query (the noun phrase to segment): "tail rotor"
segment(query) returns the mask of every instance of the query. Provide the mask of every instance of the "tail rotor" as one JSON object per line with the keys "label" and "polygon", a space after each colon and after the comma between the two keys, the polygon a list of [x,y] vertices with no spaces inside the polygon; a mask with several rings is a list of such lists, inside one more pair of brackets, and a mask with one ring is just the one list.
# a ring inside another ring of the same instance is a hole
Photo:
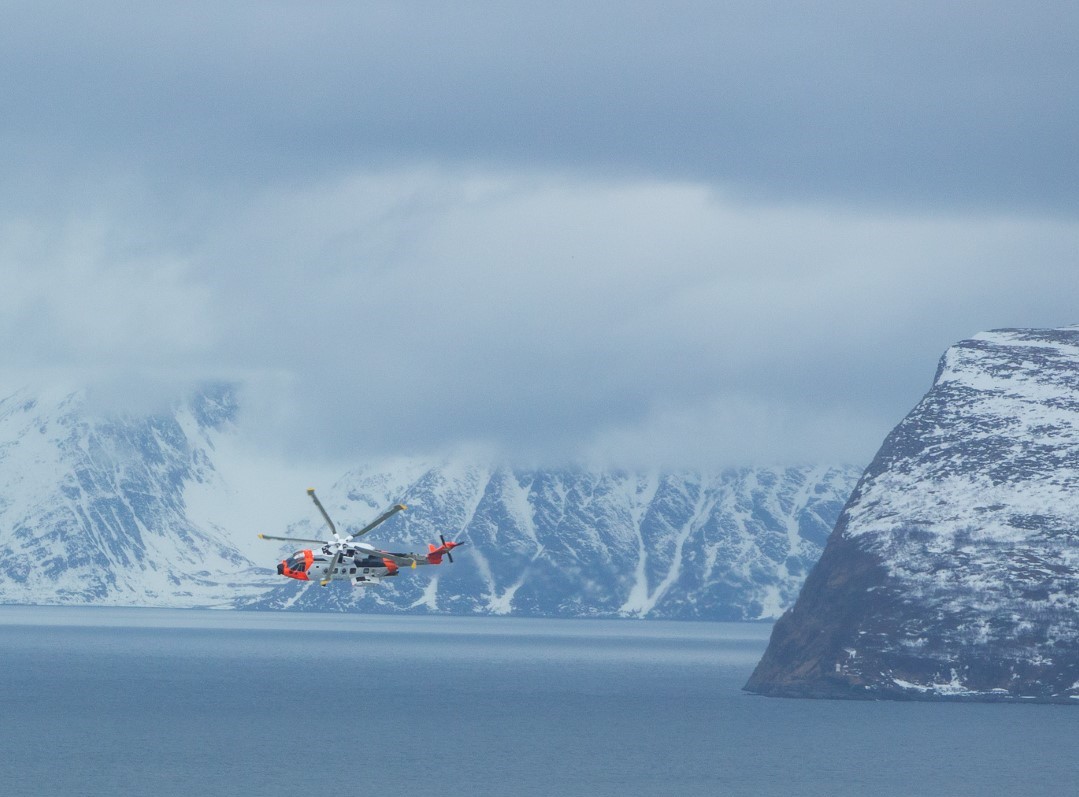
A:
{"label": "tail rotor", "polygon": [[442,543],[442,546],[445,550],[445,554],[450,563],[454,562],[450,549],[454,547],[459,547],[465,543],[458,543],[448,544],[444,536],[440,532],[440,539]]}
{"label": "tail rotor", "polygon": [[453,558],[450,552],[453,548],[466,544],[462,542],[447,541],[444,536],[440,534],[441,547],[437,547],[433,544],[428,545],[429,551],[426,558],[429,564],[440,564],[444,555],[452,564]]}

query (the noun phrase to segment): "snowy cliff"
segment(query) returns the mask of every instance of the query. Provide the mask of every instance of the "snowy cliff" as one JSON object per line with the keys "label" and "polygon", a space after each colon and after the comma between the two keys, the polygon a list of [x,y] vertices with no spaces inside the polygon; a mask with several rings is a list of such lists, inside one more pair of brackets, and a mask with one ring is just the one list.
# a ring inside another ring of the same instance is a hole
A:
{"label": "snowy cliff", "polygon": [[1010,329],[984,333],[951,347],[942,358],[932,390],[889,436],[862,477],[795,605],[776,624],[769,647],[746,688],[763,694],[816,697],[1018,699],[1067,702],[1079,697],[1079,327],[1047,330]]}

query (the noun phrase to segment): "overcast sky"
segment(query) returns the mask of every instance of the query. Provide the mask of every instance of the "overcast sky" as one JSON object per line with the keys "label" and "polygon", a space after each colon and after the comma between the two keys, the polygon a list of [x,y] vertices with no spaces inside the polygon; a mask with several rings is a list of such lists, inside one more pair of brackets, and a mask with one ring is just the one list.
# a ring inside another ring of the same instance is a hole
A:
{"label": "overcast sky", "polygon": [[74,375],[121,403],[152,403],[194,380],[225,377],[245,384],[245,430],[294,459],[348,462],[474,446],[522,462],[598,461],[629,466],[711,466],[760,462],[867,462],[885,435],[926,392],[944,348],[985,328],[1079,323],[1079,5],[1063,2],[766,3],[715,3],[147,3],[0,2],[0,295],[1,373],[11,386],[42,375]]}

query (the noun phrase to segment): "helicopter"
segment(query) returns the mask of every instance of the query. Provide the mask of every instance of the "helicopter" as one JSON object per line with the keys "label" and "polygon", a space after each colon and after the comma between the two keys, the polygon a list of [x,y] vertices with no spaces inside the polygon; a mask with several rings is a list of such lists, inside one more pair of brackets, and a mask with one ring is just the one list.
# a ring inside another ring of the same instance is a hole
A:
{"label": "helicopter", "polygon": [[358,531],[346,537],[340,536],[333,522],[315,493],[314,487],[306,490],[330,529],[333,540],[320,540],[273,536],[259,533],[260,539],[301,543],[322,546],[317,553],[313,549],[299,550],[277,564],[277,574],[302,581],[318,579],[321,587],[333,580],[351,581],[354,586],[364,586],[378,583],[384,578],[397,576],[401,567],[415,568],[419,565],[439,565],[444,557],[453,562],[450,551],[466,543],[448,541],[440,534],[441,546],[429,545],[427,554],[388,552],[356,540],[381,524],[397,513],[408,508],[403,504],[397,504]]}

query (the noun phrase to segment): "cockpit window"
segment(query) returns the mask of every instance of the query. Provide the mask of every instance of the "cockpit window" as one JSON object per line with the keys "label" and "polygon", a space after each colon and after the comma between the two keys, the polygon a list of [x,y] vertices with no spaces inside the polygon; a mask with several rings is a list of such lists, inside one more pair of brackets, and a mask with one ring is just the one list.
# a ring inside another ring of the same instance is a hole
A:
{"label": "cockpit window", "polygon": [[304,572],[306,571],[306,563],[303,554],[295,554],[291,556],[286,560],[286,564],[289,569],[293,571]]}

